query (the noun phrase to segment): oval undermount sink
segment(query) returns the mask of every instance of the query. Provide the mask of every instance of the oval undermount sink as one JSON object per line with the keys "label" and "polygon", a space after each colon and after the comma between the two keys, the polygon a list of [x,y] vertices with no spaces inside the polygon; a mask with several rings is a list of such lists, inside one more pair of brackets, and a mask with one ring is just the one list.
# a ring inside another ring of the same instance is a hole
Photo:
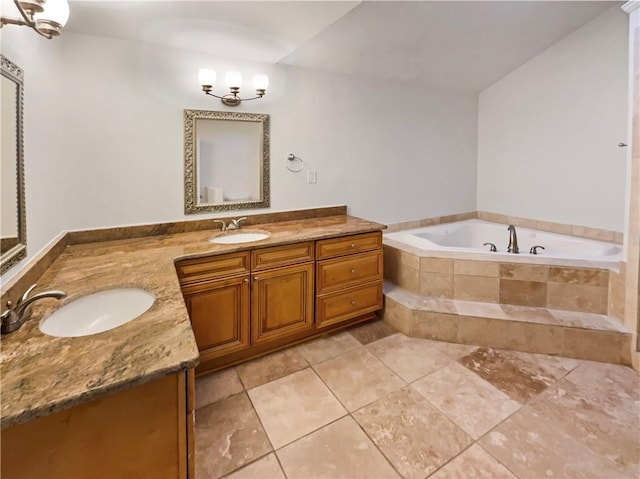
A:
{"label": "oval undermount sink", "polygon": [[270,235],[270,233],[262,232],[239,232],[229,234],[212,237],[209,242],[217,244],[231,244],[244,243],[258,241],[268,238]]}
{"label": "oval undermount sink", "polygon": [[138,317],[152,306],[155,300],[155,296],[146,290],[138,288],[117,288],[99,292],[78,298],[60,307],[50,315],[40,321],[39,329],[46,335],[58,337],[77,337],[91,335],[110,330],[127,323]]}

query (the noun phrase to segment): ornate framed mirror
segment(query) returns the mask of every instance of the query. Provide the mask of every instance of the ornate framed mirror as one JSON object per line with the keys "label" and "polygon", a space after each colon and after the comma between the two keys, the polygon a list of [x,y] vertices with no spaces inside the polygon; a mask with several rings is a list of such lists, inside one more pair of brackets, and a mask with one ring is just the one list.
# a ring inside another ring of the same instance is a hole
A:
{"label": "ornate framed mirror", "polygon": [[270,203],[269,171],[270,165],[269,115],[262,114],[200,110],[184,110],[184,146],[185,212],[187,214],[269,207]]}
{"label": "ornate framed mirror", "polygon": [[5,272],[26,256],[26,221],[24,167],[23,134],[23,111],[24,99],[23,82],[24,77],[23,70],[4,56],[0,55],[1,64],[0,109],[1,152],[0,161],[1,166],[0,177],[0,274]]}

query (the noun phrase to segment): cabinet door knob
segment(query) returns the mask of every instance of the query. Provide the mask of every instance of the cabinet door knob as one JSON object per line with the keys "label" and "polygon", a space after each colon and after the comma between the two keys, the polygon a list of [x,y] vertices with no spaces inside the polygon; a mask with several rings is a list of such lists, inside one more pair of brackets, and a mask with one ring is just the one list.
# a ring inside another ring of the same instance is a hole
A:
{"label": "cabinet door knob", "polygon": [[356,305],[357,303],[357,301],[353,300],[351,302],[352,305]]}
{"label": "cabinet door knob", "polygon": [[254,279],[254,281],[258,281],[259,279],[259,277],[255,276]]}
{"label": "cabinet door knob", "polygon": [[356,273],[356,269],[354,267],[352,270],[351,268],[351,273]]}
{"label": "cabinet door knob", "polygon": [[249,281],[248,277],[247,279],[246,277],[244,280],[245,283],[248,283]]}
{"label": "cabinet door knob", "polygon": [[355,248],[356,245],[353,243],[351,243],[350,246],[351,248]]}

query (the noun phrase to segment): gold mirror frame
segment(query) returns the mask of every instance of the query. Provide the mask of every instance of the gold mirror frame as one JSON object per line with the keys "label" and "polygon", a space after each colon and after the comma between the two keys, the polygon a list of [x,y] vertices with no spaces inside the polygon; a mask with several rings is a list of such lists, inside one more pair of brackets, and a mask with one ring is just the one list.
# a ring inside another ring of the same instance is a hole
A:
{"label": "gold mirror frame", "polygon": [[[184,109],[184,170],[185,192],[185,214],[190,214],[270,207],[270,148],[269,115],[263,114],[201,110],[194,110]],[[196,144],[196,121],[201,119],[212,120],[225,120],[262,123],[262,163],[260,184],[261,188],[261,199],[254,201],[227,201],[219,203],[199,203],[198,198]]]}
{"label": "gold mirror frame", "polygon": [[25,195],[24,164],[23,129],[24,87],[24,75],[23,70],[4,56],[0,54],[1,72],[2,76],[17,84],[16,111],[16,155],[17,207],[16,215],[17,221],[18,243],[0,256],[0,274],[4,274],[9,269],[14,266],[21,260],[26,257],[27,250],[26,247],[26,218]]}

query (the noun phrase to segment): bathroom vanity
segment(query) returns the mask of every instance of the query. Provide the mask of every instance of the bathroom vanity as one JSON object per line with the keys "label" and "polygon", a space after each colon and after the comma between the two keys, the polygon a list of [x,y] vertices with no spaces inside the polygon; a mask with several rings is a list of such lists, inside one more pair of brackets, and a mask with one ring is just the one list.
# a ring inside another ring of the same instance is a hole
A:
{"label": "bathroom vanity", "polygon": [[178,261],[176,267],[189,314],[200,353],[200,363],[196,370],[198,374],[209,372],[302,340],[371,318],[374,312],[382,308],[382,236],[380,231],[264,248],[253,248],[244,252]]}
{"label": "bathroom vanity", "polygon": [[[19,330],[2,337],[0,384],[2,391],[1,476],[5,478],[38,477],[135,477],[176,478],[193,477],[194,375],[214,370],[372,317],[382,306],[382,270],[381,231],[385,226],[346,215],[345,207],[334,207],[306,216],[302,212],[276,213],[251,217],[242,232],[256,227],[270,235],[261,241],[241,244],[213,244],[210,240],[225,234],[214,230],[211,220],[69,233],[52,250],[56,255],[49,267],[33,266],[36,277],[3,287],[3,303],[25,291],[24,283],[38,282],[37,290],[62,289],[69,295],[62,303],[49,299],[34,304],[33,315]],[[84,337],[63,338],[44,335],[37,325],[64,303],[97,291],[121,287],[139,287],[155,295],[155,303],[141,316],[115,329]]]}

